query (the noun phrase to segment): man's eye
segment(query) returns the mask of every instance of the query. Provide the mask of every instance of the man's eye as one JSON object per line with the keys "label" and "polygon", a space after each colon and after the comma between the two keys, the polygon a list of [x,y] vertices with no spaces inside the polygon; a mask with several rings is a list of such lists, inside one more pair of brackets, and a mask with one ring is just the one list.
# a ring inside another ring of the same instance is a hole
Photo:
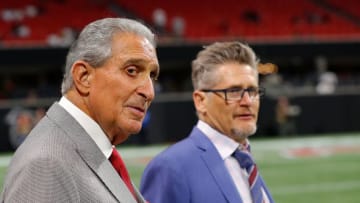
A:
{"label": "man's eye", "polygon": [[158,74],[156,72],[152,72],[151,71],[150,76],[152,79],[153,80],[157,80],[158,78]]}
{"label": "man's eye", "polygon": [[241,92],[243,90],[240,88],[232,88],[234,89],[230,89],[227,91],[233,93],[237,92]]}
{"label": "man's eye", "polygon": [[247,91],[250,93],[256,93],[257,92],[257,88],[247,88]]}
{"label": "man's eye", "polygon": [[129,67],[126,69],[127,73],[129,73],[131,75],[136,75],[137,73],[137,69],[134,67]]}

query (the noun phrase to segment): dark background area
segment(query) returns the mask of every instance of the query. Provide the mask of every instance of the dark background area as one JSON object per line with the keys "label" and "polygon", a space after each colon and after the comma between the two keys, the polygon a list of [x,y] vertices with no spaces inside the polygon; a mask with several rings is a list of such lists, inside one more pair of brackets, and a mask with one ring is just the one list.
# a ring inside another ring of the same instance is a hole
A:
{"label": "dark background area", "polygon": [[[157,95],[150,109],[151,117],[140,136],[133,136],[123,144],[147,144],[178,141],[189,133],[197,120],[191,97],[191,62],[202,47],[215,41],[238,40],[249,44],[257,54],[262,64],[271,63],[267,67],[273,67],[272,74],[260,75],[260,85],[266,88],[266,95],[262,99],[257,134],[253,139],[284,136],[306,136],[342,132],[360,132],[359,120],[360,74],[360,16],[358,10],[360,2],[351,0],[274,0],[270,1],[238,0],[208,1],[188,1],[90,0],[21,0],[17,1],[1,1],[0,8],[0,152],[15,149],[13,132],[19,129],[25,138],[29,125],[26,114],[40,112],[41,108],[45,109],[61,97],[60,88],[66,56],[68,48],[85,25],[97,19],[108,17],[124,17],[139,20],[151,28],[157,36],[159,44],[157,50],[161,71],[159,79],[155,85]],[[283,134],[276,121],[276,107],[280,97],[288,97],[291,109],[297,109],[297,113],[288,118],[287,133]],[[335,90],[323,95],[317,88],[324,75],[335,84]],[[15,120],[23,124],[13,125]]]}
{"label": "dark background area", "polygon": [[[150,109],[152,115],[147,131],[146,144],[152,143],[173,142],[183,138],[190,132],[197,120],[191,97],[191,86],[189,79],[191,69],[190,64],[203,45],[199,44],[183,45],[160,45],[157,50],[161,68],[159,83],[170,84],[166,81],[172,79],[173,89],[165,89],[158,94]],[[4,100],[0,101],[0,115],[3,119],[12,107],[25,104],[28,108],[35,108],[39,106],[47,107],[54,101],[60,98],[60,86],[67,48],[34,48],[18,49],[0,49],[0,72],[3,79],[12,75],[18,87],[39,89],[43,85],[48,99],[40,97],[37,103],[29,103],[21,96],[8,101]],[[314,58],[320,55],[327,58],[329,69],[337,73],[348,72],[355,75],[359,73],[359,59],[360,47],[358,42],[350,43],[312,43],[290,44],[251,44],[261,61],[275,63],[279,68],[279,73],[300,76],[296,78],[311,74],[314,70]],[[340,93],[328,95],[304,94],[287,94],[291,102],[301,108],[301,112],[295,119],[297,130],[297,135],[302,135],[341,132],[355,132],[360,131],[360,109],[358,105],[360,101],[360,90],[355,88],[349,93]],[[275,108],[277,95],[269,94],[262,99],[258,127],[257,137],[278,137],[275,120]],[[1,142],[0,151],[12,150],[8,140],[9,126],[0,121]],[[125,143],[139,143],[139,138],[134,136]]]}

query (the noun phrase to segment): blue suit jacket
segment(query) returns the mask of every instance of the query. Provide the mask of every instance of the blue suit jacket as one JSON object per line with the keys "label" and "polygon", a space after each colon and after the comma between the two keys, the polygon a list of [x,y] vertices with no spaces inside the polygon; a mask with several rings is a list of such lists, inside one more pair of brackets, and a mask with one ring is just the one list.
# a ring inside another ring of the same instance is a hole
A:
{"label": "blue suit jacket", "polygon": [[189,137],[173,145],[153,159],[146,168],[143,175],[141,183],[141,191],[145,199],[152,203],[242,203],[241,198],[227,170],[223,161],[215,147],[211,142],[199,129],[195,127]]}

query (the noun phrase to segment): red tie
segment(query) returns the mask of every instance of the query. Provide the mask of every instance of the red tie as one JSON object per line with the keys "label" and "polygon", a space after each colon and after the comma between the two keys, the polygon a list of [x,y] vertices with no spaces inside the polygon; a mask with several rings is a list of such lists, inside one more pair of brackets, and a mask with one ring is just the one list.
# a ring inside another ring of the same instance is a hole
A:
{"label": "red tie", "polygon": [[120,155],[117,151],[114,147],[111,155],[109,159],[113,166],[125,183],[128,188],[136,199],[135,191],[131,182],[128,172],[122,159]]}
{"label": "red tie", "polygon": [[[248,150],[236,150],[233,155],[239,163],[242,168],[246,169],[249,175],[249,180],[248,178],[250,189],[251,195],[254,203],[265,203],[264,198],[262,190],[266,188],[265,184],[262,178],[258,172],[256,164],[255,164],[253,159]],[[270,198],[270,202],[273,203],[273,201],[271,197]]]}

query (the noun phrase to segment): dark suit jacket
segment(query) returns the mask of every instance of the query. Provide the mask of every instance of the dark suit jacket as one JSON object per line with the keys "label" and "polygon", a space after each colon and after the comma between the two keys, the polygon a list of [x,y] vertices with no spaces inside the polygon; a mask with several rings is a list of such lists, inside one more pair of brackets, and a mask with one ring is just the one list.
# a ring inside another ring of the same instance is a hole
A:
{"label": "dark suit jacket", "polygon": [[189,137],[170,147],[151,161],[144,172],[141,183],[141,191],[146,200],[152,203],[230,203],[241,203],[242,201],[234,183],[219,153],[211,142],[199,129],[195,127]]}
{"label": "dark suit jacket", "polygon": [[[56,103],[51,106],[46,115],[36,126],[17,150],[9,166],[3,188],[3,192],[0,200],[7,202],[111,202],[136,203],[136,201],[118,174],[91,138],[72,116],[65,111],[59,104]],[[138,198],[142,203],[144,200],[138,192]]]}

